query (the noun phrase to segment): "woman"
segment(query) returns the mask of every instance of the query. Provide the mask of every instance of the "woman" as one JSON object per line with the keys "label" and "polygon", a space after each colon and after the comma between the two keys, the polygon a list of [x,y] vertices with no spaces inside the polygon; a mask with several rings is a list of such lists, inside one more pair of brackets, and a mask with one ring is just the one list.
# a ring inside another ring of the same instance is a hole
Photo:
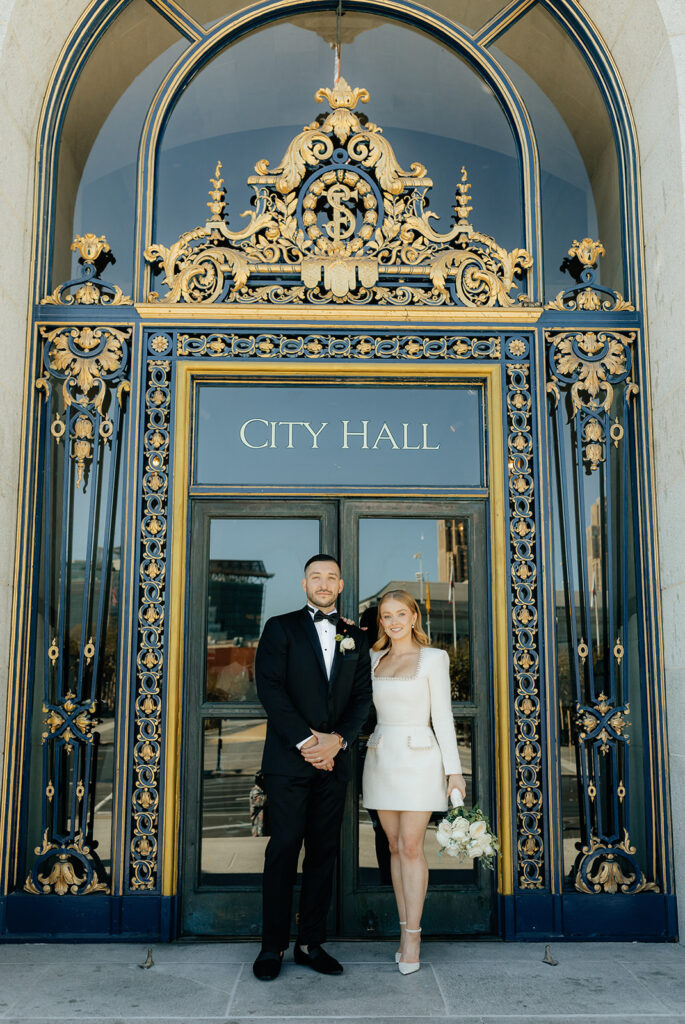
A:
{"label": "woman", "polygon": [[368,742],[363,775],[363,805],[377,811],[390,846],[392,881],[400,919],[401,939],[396,959],[401,974],[411,974],[419,969],[420,923],[428,882],[428,867],[424,854],[424,837],[432,812],[447,809],[449,796],[456,789],[464,799],[465,790],[452,715],[448,652],[431,647],[422,627],[419,605],[406,590],[394,590],[383,595],[378,610],[378,639],[372,649],[373,698],[377,714],[377,725]]}

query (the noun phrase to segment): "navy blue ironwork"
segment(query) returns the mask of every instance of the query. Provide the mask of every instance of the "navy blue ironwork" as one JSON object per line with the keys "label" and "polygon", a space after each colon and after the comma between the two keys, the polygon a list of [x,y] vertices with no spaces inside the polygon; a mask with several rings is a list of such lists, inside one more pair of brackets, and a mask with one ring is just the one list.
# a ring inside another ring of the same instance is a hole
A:
{"label": "navy blue ironwork", "polygon": [[[35,385],[43,396],[42,445],[46,453],[42,489],[41,539],[42,641],[36,683],[42,675],[44,713],[41,841],[26,882],[27,891],[61,895],[105,891],[110,887],[93,839],[94,775],[98,741],[98,697],[108,608],[119,473],[123,394],[128,388],[128,333],[112,328],[42,327],[41,336],[43,370]],[[74,549],[84,538],[75,536],[74,504],[78,490],[88,494],[86,522],[77,527],[85,533],[82,594],[76,585]]]}

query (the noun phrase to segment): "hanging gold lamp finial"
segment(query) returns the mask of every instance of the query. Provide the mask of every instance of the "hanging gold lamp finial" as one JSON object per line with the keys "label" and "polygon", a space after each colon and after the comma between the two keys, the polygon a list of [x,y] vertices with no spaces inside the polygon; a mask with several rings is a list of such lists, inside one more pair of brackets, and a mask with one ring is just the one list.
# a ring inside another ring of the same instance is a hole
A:
{"label": "hanging gold lamp finial", "polygon": [[334,74],[334,88],[336,87],[341,77],[341,52],[342,48],[341,33],[342,6],[343,0],[338,0],[338,5],[336,11],[336,36],[335,51]]}

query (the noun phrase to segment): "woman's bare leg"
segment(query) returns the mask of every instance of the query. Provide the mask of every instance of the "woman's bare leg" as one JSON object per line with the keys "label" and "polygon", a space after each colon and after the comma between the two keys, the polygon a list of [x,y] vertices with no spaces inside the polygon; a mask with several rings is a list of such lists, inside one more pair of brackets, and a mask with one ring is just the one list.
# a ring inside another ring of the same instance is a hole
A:
{"label": "woman's bare leg", "polygon": [[[399,852],[400,811],[378,811],[379,819],[387,838],[390,852],[390,860],[391,876],[398,912],[399,921],[406,922],[406,910],[402,882],[402,877]],[[399,951],[403,952],[405,927],[404,924],[401,928]]]}
{"label": "woman's bare leg", "polygon": [[[406,922],[406,929],[419,929],[428,881],[428,867],[424,853],[424,841],[426,829],[431,816],[429,811],[379,811],[379,819],[388,839],[391,857],[391,874],[398,910],[399,919]],[[405,962],[415,962],[419,959],[420,934],[406,935],[403,927],[401,934],[400,951]]]}
{"label": "woman's bare leg", "polygon": [[406,913],[406,930],[401,960],[414,964],[419,958],[421,934],[409,934],[410,930],[415,932],[421,927],[421,919],[428,883],[428,867],[424,852],[424,840],[431,813],[426,811],[401,811],[399,815],[399,829],[398,844],[403,896]]}

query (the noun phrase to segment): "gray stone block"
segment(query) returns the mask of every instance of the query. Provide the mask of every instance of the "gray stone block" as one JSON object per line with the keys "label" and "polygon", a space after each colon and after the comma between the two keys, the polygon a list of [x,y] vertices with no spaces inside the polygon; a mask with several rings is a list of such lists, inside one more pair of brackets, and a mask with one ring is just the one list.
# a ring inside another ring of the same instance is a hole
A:
{"label": "gray stone block", "polygon": [[291,1018],[302,1016],[319,1020],[357,1017],[376,1020],[386,1017],[395,1019],[445,1017],[445,1005],[432,968],[424,967],[415,974],[402,977],[394,964],[348,964],[342,977],[328,977],[317,974],[310,969],[286,962],[277,981],[261,984],[246,970],[241,977],[231,1008],[231,1018],[257,1018],[265,1016]]}

